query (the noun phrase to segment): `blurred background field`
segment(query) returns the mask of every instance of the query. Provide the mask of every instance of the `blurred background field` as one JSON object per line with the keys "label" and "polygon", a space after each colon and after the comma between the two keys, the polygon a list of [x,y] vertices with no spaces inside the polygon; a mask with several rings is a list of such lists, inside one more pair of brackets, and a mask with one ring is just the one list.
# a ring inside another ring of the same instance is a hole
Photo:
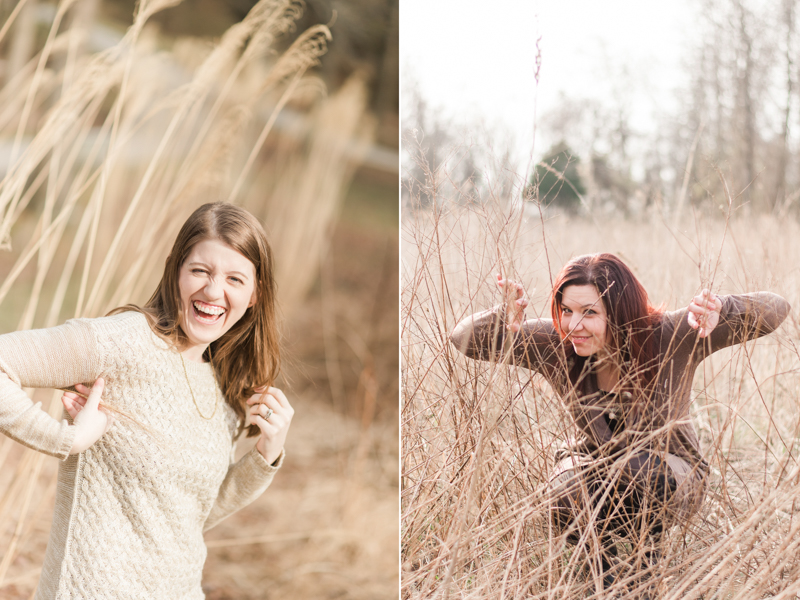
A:
{"label": "blurred background field", "polygon": [[[164,258],[180,224],[200,203],[223,199],[243,205],[262,219],[275,251],[285,350],[281,385],[297,409],[284,468],[264,497],[206,534],[209,551],[204,577],[205,594],[211,599],[312,598],[395,598],[398,584],[398,423],[397,419],[398,187],[397,3],[392,0],[327,2],[271,1],[79,1],[56,3],[31,0],[0,3],[0,167],[0,331],[55,325],[75,316],[98,316],[125,302],[145,303],[160,276]],[[49,530],[57,462],[4,439],[0,444],[0,598],[31,598],[34,591]],[[59,397],[48,391],[30,391],[54,416],[60,417]]]}

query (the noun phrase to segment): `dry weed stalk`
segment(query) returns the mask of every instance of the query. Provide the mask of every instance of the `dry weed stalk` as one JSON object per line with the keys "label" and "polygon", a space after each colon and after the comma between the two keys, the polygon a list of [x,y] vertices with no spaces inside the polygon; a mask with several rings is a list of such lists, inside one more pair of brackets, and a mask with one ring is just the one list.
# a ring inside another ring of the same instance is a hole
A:
{"label": "dry weed stalk", "polygon": [[[500,202],[468,207],[456,199],[437,197],[432,207],[404,213],[401,334],[402,338],[402,594],[404,598],[600,598],[604,596],[598,557],[599,542],[588,528],[579,547],[568,545],[549,528],[545,485],[552,470],[555,447],[575,434],[559,399],[544,381],[523,368],[466,359],[449,343],[448,336],[459,319],[501,302],[492,280],[499,271],[524,283],[532,301],[528,316],[549,316],[546,306],[553,275],[569,257],[589,252],[612,251],[626,259],[657,303],[663,301],[668,309],[681,308],[703,286],[727,293],[770,289],[798,306],[797,277],[791,257],[797,256],[798,225],[766,216],[746,221],[731,216],[729,222],[695,212],[694,231],[671,230],[654,216],[630,222],[531,217]],[[644,537],[633,531],[616,542],[624,561],[614,591],[631,599],[648,589],[659,598],[794,598],[800,591],[800,561],[798,551],[800,464],[795,447],[800,429],[797,323],[790,317],[779,332],[764,339],[714,353],[698,370],[693,381],[693,417],[713,472],[703,510],[685,526],[674,526],[660,541],[661,561],[646,568]],[[597,518],[596,510],[583,515],[587,521]]]}
{"label": "dry weed stalk", "polygon": [[[356,77],[312,114],[305,129],[288,141],[273,133],[280,111],[293,96],[306,96],[306,104],[325,93],[319,82],[306,74],[324,52],[331,33],[322,25],[303,32],[285,53],[266,61],[275,39],[292,30],[304,7],[300,0],[262,0],[211,49],[186,41],[165,52],[147,27],[149,17],[178,1],[140,1],[133,25],[115,46],[96,54],[85,54],[74,40],[86,33],[63,27],[66,17],[80,2],[62,1],[43,48],[0,93],[0,164],[6,167],[0,183],[0,235],[5,251],[0,299],[6,329],[54,325],[71,316],[98,316],[129,301],[143,303],[157,283],[168,246],[187,215],[203,202],[225,199],[244,206],[263,219],[277,249],[279,302],[291,308],[307,290],[318,267],[319,252],[308,254],[294,249],[323,244],[352,171],[353,153],[348,145],[370,137],[361,120],[365,110],[365,83]],[[20,455],[6,437],[0,443],[0,592],[9,585],[31,590],[40,568],[20,555],[41,557],[46,534],[36,526],[52,505],[54,470],[42,468],[44,457],[26,449]],[[263,159],[280,147],[286,173],[261,167]],[[37,392],[36,399],[45,400],[52,415],[61,418],[59,397]],[[0,34],[14,34],[14,13]],[[13,454],[16,470],[4,468]],[[294,239],[291,251],[281,247]]]}

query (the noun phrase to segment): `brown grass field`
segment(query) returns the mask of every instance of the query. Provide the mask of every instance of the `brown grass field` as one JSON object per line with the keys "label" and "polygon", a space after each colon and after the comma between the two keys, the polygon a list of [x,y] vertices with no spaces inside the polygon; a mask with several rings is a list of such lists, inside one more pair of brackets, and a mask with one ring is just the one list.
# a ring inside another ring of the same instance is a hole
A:
{"label": "brown grass field", "polygon": [[[365,82],[357,75],[329,94],[311,70],[325,52],[331,34],[323,24],[297,33],[296,41],[280,53],[273,43],[292,30],[304,4],[296,0],[263,0],[215,44],[190,39],[164,40],[147,23],[149,18],[174,2],[140,1],[134,24],[114,47],[92,54],[85,50],[73,9],[81,3],[61,2],[43,46],[0,93],[0,158],[4,172],[0,181],[0,331],[52,326],[76,316],[94,317],[126,302],[144,303],[159,279],[167,250],[184,218],[203,202],[223,199],[246,207],[263,221],[274,250],[285,347],[281,384],[296,409],[285,466],[264,497],[207,534],[209,552],[203,582],[210,599],[323,598],[396,598],[399,580],[397,398],[398,227],[396,175],[357,168],[374,134],[374,117],[368,113]],[[4,437],[0,441],[0,599],[32,599],[49,531],[58,461],[22,447]],[[62,418],[59,395],[48,390],[30,390],[52,416]],[[15,25],[0,35],[15,35]]]}
{"label": "brown grass field", "polygon": [[[402,597],[406,599],[618,598],[711,599],[800,598],[800,457],[800,411],[796,308],[800,302],[800,279],[795,258],[800,254],[800,228],[794,219],[736,211],[701,209],[674,228],[654,211],[633,220],[570,218],[556,214],[524,214],[501,203],[463,206],[440,198],[437,208],[404,211],[402,223],[401,320],[402,401],[401,414],[402,463],[401,474]],[[601,250],[621,255],[644,284],[653,303],[671,309],[682,307],[704,286],[721,293],[769,290],[784,296],[795,308],[777,332],[767,337],[715,353],[695,372],[692,417],[712,472],[703,510],[684,526],[675,526],[661,539],[661,560],[647,571],[637,564],[639,547],[620,539],[617,544],[623,561],[623,576],[610,591],[603,591],[593,544],[577,549],[548,534],[547,514],[542,492],[553,463],[553,447],[572,431],[558,398],[543,381],[521,368],[466,359],[447,340],[455,324],[465,316],[501,302],[493,274],[500,272],[523,283],[530,299],[529,316],[547,316],[551,279],[569,257]]]}

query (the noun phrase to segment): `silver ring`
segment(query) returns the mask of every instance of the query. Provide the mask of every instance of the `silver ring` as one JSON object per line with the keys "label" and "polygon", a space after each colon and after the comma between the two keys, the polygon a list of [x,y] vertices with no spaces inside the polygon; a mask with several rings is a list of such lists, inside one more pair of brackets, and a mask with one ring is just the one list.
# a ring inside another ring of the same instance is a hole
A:
{"label": "silver ring", "polygon": [[268,408],[266,415],[263,418],[267,421],[269,421],[270,417],[272,416],[274,412],[272,408]]}

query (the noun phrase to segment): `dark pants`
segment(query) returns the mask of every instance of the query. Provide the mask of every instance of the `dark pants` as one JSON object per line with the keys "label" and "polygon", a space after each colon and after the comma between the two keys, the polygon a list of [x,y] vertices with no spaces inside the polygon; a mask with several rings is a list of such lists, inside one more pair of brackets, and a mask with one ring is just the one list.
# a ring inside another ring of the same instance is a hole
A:
{"label": "dark pants", "polygon": [[615,459],[600,459],[585,455],[577,455],[562,459],[556,467],[556,473],[551,480],[549,488],[551,523],[556,534],[564,535],[568,543],[575,544],[594,538],[600,545],[603,568],[607,571],[610,565],[610,557],[616,555],[616,539],[623,538],[635,547],[644,549],[643,555],[652,554],[653,548],[669,519],[670,502],[677,486],[670,467],[655,453],[642,452]]}

